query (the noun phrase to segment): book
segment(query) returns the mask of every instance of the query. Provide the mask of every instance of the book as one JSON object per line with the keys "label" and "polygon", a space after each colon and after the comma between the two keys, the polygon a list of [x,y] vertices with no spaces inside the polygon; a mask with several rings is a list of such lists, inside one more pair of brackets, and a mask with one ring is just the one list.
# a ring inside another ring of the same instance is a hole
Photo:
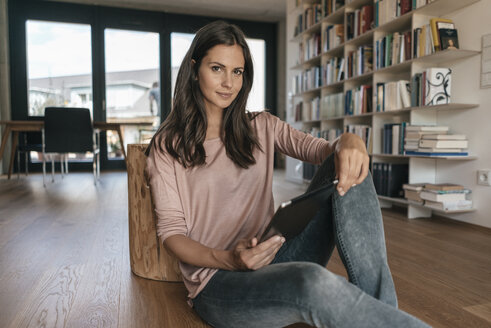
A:
{"label": "book", "polygon": [[416,147],[416,151],[420,152],[424,152],[443,153],[457,153],[466,152],[466,149],[464,148],[432,148]]}
{"label": "book", "polygon": [[421,140],[420,141],[419,146],[425,148],[467,148],[468,146],[468,141],[466,140],[431,140],[423,139]]}
{"label": "book", "polygon": [[405,80],[402,80],[398,81],[398,90],[400,94],[402,103],[402,107],[407,108],[407,107],[411,107],[410,91],[409,81]]}
{"label": "book", "polygon": [[397,124],[392,126],[392,146],[391,153],[395,155],[399,154],[400,136],[400,131],[401,125],[399,124]]}
{"label": "book", "polygon": [[400,14],[401,16],[411,11],[412,7],[412,5],[411,0],[400,0]]}
{"label": "book", "polygon": [[417,191],[422,191],[424,188],[426,184],[424,183],[415,183],[411,184],[403,184],[403,186],[402,186],[404,190]]}
{"label": "book", "polygon": [[425,125],[411,125],[406,127],[406,131],[417,132],[419,131],[424,132],[444,132],[449,130],[448,126]]}
{"label": "book", "polygon": [[421,137],[422,139],[435,140],[466,140],[466,136],[465,135],[445,134],[422,134]]}
{"label": "book", "polygon": [[386,163],[374,163],[373,169],[374,171],[374,182],[376,191],[378,195],[384,195],[383,184],[383,176],[384,164]]}
{"label": "book", "polygon": [[455,202],[435,202],[427,200],[424,203],[425,206],[435,209],[445,211],[450,211],[467,210],[472,209],[472,201],[470,200],[462,200]]}
{"label": "book", "polygon": [[442,29],[444,28],[437,30],[439,31],[441,48],[442,50],[451,49],[457,49],[459,48],[458,37],[457,29]]}
{"label": "book", "polygon": [[464,189],[452,190],[435,190],[424,188],[423,190],[427,192],[430,192],[436,194],[453,194],[457,193],[462,194],[470,194],[473,192],[469,189],[463,188]]}
{"label": "book", "polygon": [[422,204],[423,203],[423,199],[420,197],[420,193],[421,192],[404,189],[404,198],[418,202],[420,204]]}
{"label": "book", "polygon": [[374,11],[373,5],[366,5],[362,7],[361,12],[360,32],[362,34],[371,29],[373,21],[373,9]]}
{"label": "book", "polygon": [[445,157],[456,156],[468,156],[468,152],[452,153],[454,152],[430,152],[414,151],[410,150],[412,151],[406,151],[406,155],[413,156],[430,156],[428,157],[435,156]]}
{"label": "book", "polygon": [[428,200],[436,202],[454,202],[462,200],[466,200],[466,194],[464,193],[449,193],[441,194],[423,190],[420,194],[421,199]]}
{"label": "book", "polygon": [[385,111],[385,105],[384,101],[385,85],[384,83],[377,83],[376,102],[376,110],[377,112],[381,112]]}
{"label": "book", "polygon": [[430,190],[444,191],[459,190],[463,190],[465,189],[464,186],[456,184],[449,183],[445,183],[435,184],[428,183],[424,185],[424,188]]}
{"label": "book", "polygon": [[423,138],[424,135],[426,140],[431,138],[426,138],[426,136],[434,135],[434,134],[442,136],[445,135],[446,131],[407,131],[406,134],[406,139],[414,139],[419,141],[419,139]]}
{"label": "book", "polygon": [[411,52],[412,35],[411,31],[406,31],[404,34],[404,53],[405,61],[410,60],[412,55]]}
{"label": "book", "polygon": [[411,77],[410,87],[411,91],[411,107],[416,107],[421,105],[420,98],[419,87],[422,74],[421,73],[417,73]]}
{"label": "book", "polygon": [[438,68],[430,68],[425,71],[426,76],[424,85],[425,89],[424,93],[425,97],[424,105],[431,105],[446,104],[450,103],[451,87],[451,68]]}

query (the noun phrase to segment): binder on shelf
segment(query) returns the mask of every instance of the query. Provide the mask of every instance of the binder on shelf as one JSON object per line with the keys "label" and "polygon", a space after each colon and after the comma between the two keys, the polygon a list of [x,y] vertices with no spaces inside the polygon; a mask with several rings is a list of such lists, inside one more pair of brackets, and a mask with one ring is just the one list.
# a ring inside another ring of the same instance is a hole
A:
{"label": "binder on shelf", "polygon": [[409,169],[408,164],[394,163],[374,163],[372,167],[373,171],[373,175],[374,185],[378,195],[389,197],[398,198],[404,197],[403,185],[408,183],[408,173]]}

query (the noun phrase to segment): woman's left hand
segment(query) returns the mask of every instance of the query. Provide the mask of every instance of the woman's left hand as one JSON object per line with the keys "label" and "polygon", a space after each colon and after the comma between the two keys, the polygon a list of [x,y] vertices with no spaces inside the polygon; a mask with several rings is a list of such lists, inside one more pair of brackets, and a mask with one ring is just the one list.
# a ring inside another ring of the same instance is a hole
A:
{"label": "woman's left hand", "polygon": [[362,182],[368,174],[369,164],[369,157],[367,153],[365,144],[359,136],[351,133],[344,133],[337,141],[335,147],[335,166],[338,180],[337,189],[340,195],[342,196],[353,186]]}

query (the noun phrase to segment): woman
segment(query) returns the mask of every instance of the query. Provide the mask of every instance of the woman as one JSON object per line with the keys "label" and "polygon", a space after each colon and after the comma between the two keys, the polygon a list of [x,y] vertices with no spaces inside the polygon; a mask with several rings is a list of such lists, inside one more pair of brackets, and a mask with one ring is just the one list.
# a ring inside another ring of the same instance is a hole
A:
{"label": "woman", "polygon": [[[286,123],[267,113],[255,115],[247,114],[244,108],[254,79],[251,56],[243,34],[236,26],[217,20],[198,31],[183,61],[177,78],[172,111],[155,136],[148,149],[147,169],[158,221],[158,233],[164,244],[179,260],[184,282],[189,292],[190,303],[204,320],[216,327],[281,327],[298,321],[321,327],[423,327],[423,323],[397,309],[394,287],[387,263],[380,210],[371,179],[365,179],[368,173],[368,158],[363,141],[353,134],[344,134],[332,144],[295,130]],[[300,235],[287,242],[281,236],[274,236],[260,244],[258,240],[273,215],[272,179],[275,150],[308,162],[323,164],[309,188],[316,188],[337,176],[339,180],[336,193]],[[329,272],[325,267],[335,244],[338,248],[349,275],[350,282]]]}

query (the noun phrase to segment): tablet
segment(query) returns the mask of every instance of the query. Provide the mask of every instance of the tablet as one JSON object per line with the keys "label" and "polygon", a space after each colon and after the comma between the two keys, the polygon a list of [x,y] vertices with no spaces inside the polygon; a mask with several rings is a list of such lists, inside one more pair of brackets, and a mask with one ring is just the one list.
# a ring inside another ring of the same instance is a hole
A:
{"label": "tablet", "polygon": [[287,241],[293,238],[302,232],[331,195],[335,192],[338,180],[334,180],[334,181],[315,190],[301,195],[281,204],[275,213],[266,229],[259,240],[259,242],[262,242],[274,235],[278,234],[283,236]]}

